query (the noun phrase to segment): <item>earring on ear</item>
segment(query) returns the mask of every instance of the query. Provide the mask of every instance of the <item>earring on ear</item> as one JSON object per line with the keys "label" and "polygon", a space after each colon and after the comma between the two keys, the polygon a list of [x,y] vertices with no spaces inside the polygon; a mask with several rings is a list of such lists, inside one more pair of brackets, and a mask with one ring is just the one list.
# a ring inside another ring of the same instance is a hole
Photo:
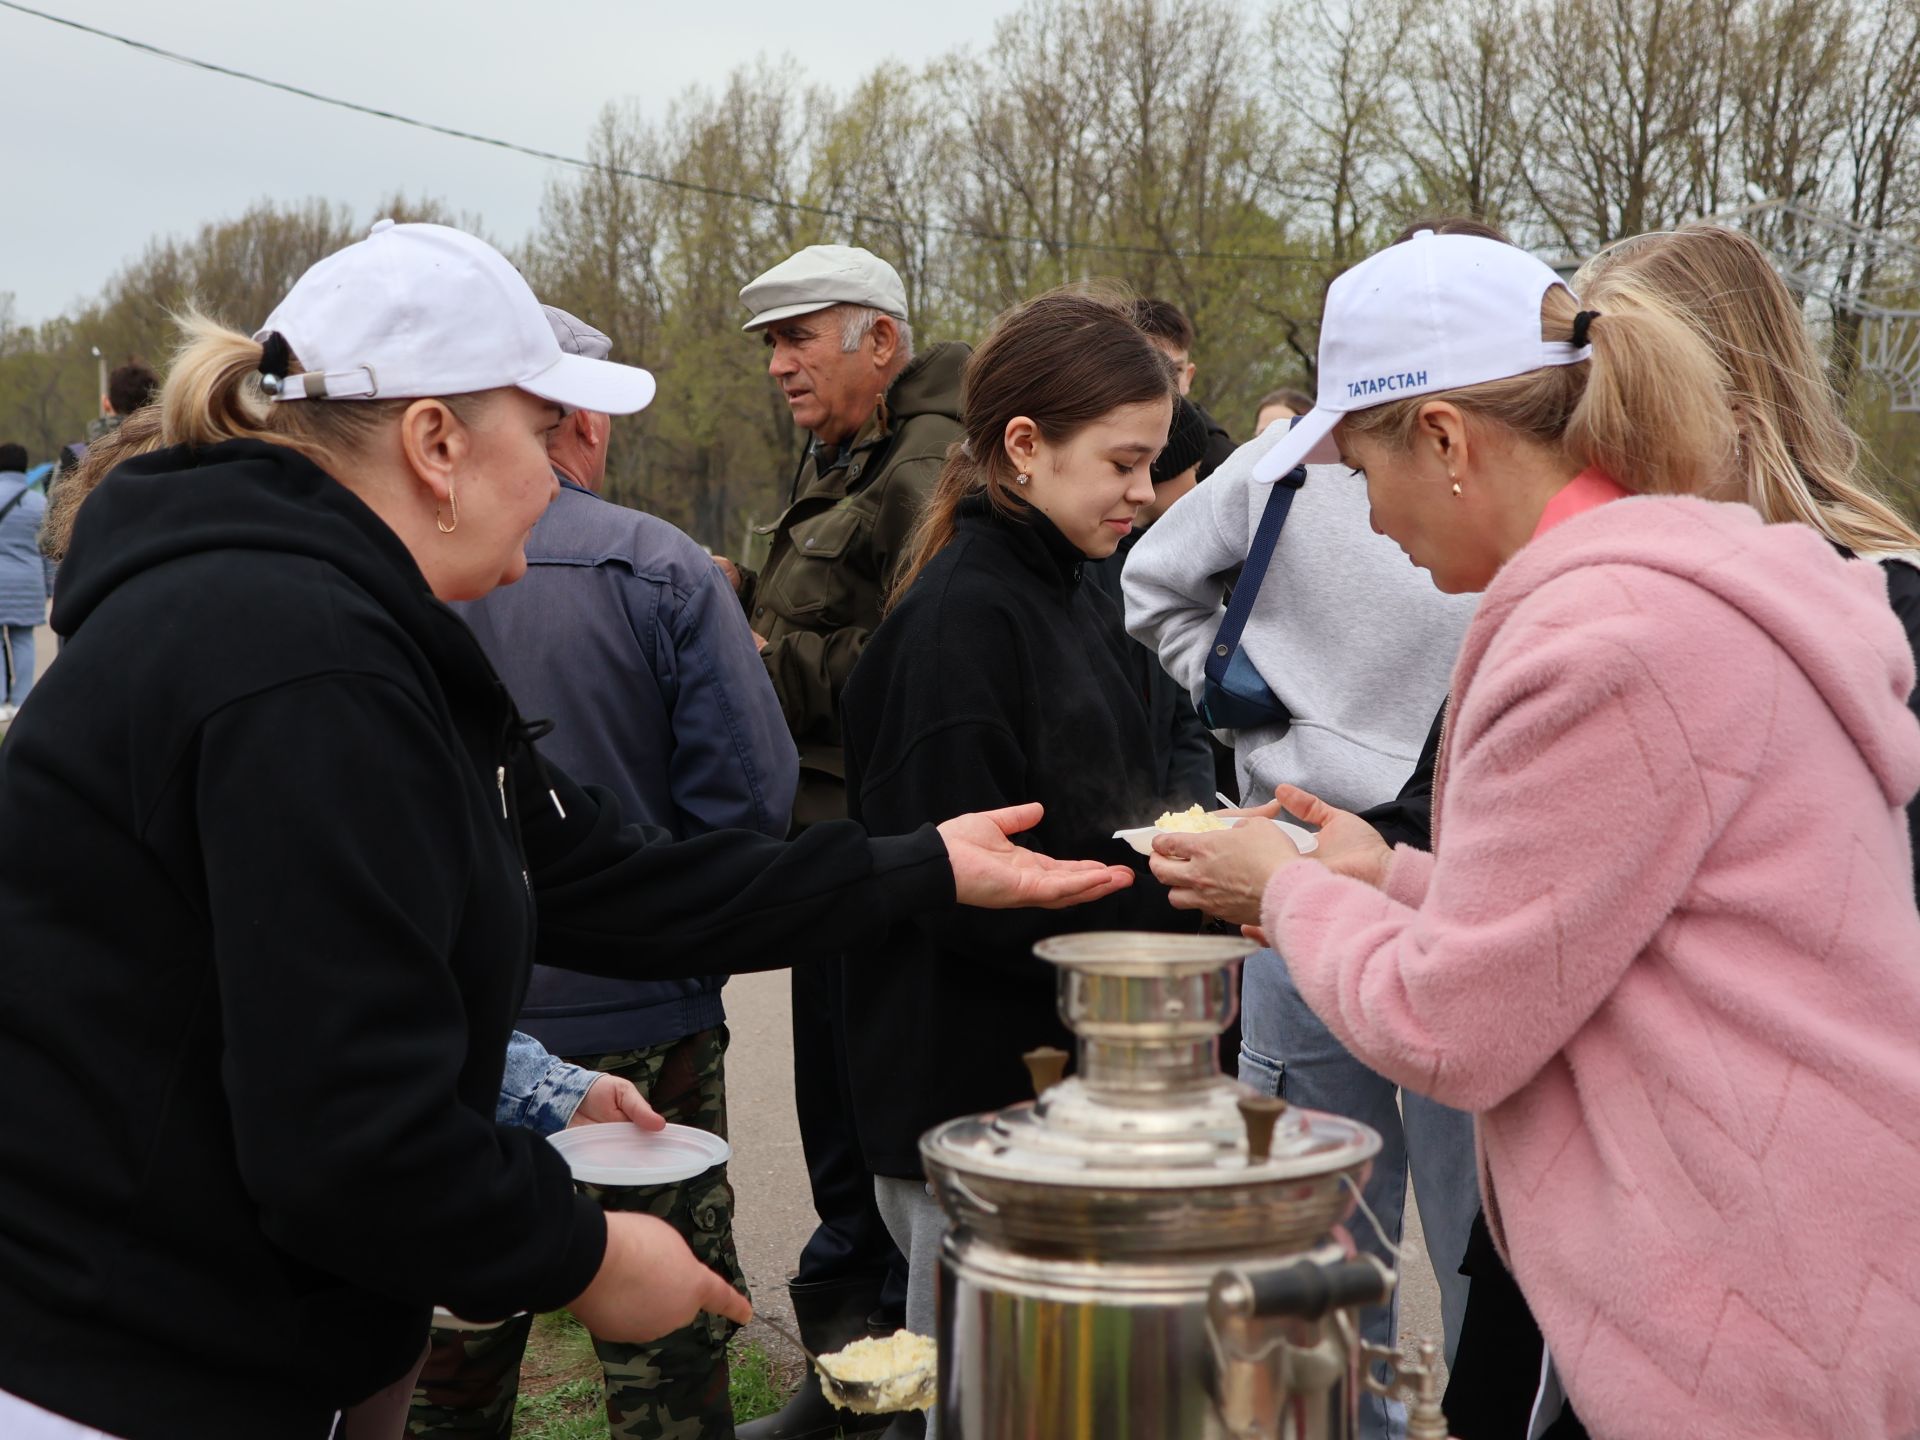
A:
{"label": "earring on ear", "polygon": [[457,496],[451,481],[449,487],[449,504],[452,514],[451,523],[443,522],[440,517],[436,506],[435,514],[437,530],[444,534],[452,534],[458,527]]}
{"label": "earring on ear", "polygon": [[1017,475],[1016,483],[1021,486],[1025,486],[1029,483],[1030,477],[1025,472]]}
{"label": "earring on ear", "polygon": [[1451,486],[1451,493],[1456,498],[1462,496],[1462,488],[1456,479],[1450,473],[1450,479],[1454,481]]}

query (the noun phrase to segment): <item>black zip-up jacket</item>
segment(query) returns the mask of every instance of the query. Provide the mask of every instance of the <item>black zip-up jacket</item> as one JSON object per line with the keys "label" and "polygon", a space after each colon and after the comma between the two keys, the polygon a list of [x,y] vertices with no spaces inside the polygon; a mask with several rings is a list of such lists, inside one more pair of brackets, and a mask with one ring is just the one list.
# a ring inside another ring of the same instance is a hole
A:
{"label": "black zip-up jacket", "polygon": [[950,904],[953,879],[937,834],[871,842],[853,825],[820,826],[792,846],[742,831],[679,842],[620,822],[611,800],[542,767],[523,723],[465,624],[433,597],[408,551],[371,510],[312,463],[281,447],[238,441],[203,451],[167,450],[123,466],[86,503],[62,577],[54,623],[70,640],[0,751],[0,1322],[0,1389],[128,1440],[325,1436],[335,1411],[394,1381],[419,1354],[433,1303],[480,1320],[562,1305],[586,1286],[602,1260],[605,1222],[542,1139],[491,1123],[506,1043],[533,960],[623,977],[771,968],[859,941],[910,909]]}
{"label": "black zip-up jacket", "polygon": [[869,1170],[909,1179],[922,1173],[917,1141],[924,1130],[950,1118],[1033,1098],[1022,1054],[1035,1046],[1073,1044],[1057,1013],[1056,971],[1031,953],[1034,943],[1054,934],[1111,929],[1194,930],[1199,916],[1174,910],[1143,859],[1110,837],[1116,829],[1152,822],[1164,807],[1146,710],[1114,602],[1082,578],[1084,558],[1043,515],[1005,520],[980,500],[963,505],[955,539],[926,568],[876,632],[846,688],[843,709],[851,814],[871,827],[913,826],[952,807],[983,810],[1038,799],[1046,817],[1022,842],[1049,855],[1133,864],[1138,876],[1130,889],[1070,911],[932,911],[894,921],[883,942],[848,954],[843,991],[856,1125]]}

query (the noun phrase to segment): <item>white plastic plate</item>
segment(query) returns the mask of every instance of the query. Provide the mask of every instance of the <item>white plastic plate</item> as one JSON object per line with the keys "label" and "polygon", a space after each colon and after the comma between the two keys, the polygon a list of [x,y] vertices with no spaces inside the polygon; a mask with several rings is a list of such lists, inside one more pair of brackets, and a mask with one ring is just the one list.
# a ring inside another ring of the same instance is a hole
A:
{"label": "white plastic plate", "polygon": [[662,1132],[647,1132],[628,1122],[602,1122],[563,1130],[547,1137],[548,1143],[566,1159],[575,1180],[603,1186],[638,1187],[665,1184],[691,1178],[731,1158],[729,1142],[707,1131],[670,1122]]}

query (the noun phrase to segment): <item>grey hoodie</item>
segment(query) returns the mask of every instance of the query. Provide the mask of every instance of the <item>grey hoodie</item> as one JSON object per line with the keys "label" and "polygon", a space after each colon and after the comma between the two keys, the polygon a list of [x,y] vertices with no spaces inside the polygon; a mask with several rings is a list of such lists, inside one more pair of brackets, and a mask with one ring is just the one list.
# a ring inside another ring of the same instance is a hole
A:
{"label": "grey hoodie", "polygon": [[[1410,775],[1447,687],[1456,653],[1478,597],[1442,595],[1393,543],[1371,530],[1364,482],[1342,466],[1312,466],[1286,522],[1241,643],[1265,680],[1294,716],[1293,725],[1222,734],[1234,746],[1242,796],[1250,802],[1269,797],[1278,782],[1299,785],[1339,808],[1359,810],[1391,799]],[[1223,466],[1176,504],[1137,543],[1123,573],[1127,629],[1157,652],[1166,670],[1199,701],[1206,657],[1224,614],[1224,578],[1245,560],[1271,489],[1250,480],[1253,464],[1285,431],[1277,426],[1237,450]]]}

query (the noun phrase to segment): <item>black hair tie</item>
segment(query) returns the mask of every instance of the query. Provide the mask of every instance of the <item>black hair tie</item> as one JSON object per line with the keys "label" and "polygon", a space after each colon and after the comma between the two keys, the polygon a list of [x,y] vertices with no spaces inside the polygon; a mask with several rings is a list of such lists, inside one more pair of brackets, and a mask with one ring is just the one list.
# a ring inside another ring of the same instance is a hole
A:
{"label": "black hair tie", "polygon": [[285,337],[279,331],[271,331],[263,343],[259,369],[266,381],[265,388],[271,393],[276,392],[291,366],[291,349]]}
{"label": "black hair tie", "polygon": [[1585,310],[1577,313],[1573,323],[1572,331],[1569,343],[1575,348],[1583,348],[1589,344],[1589,334],[1591,322],[1600,317],[1601,312]]}

